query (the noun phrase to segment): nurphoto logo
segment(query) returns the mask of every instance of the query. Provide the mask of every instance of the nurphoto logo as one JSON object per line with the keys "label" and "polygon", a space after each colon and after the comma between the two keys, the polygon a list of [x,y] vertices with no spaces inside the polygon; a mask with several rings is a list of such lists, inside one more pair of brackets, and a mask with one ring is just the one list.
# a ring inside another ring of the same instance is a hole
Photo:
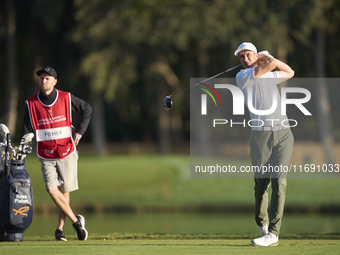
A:
{"label": "nurphoto logo", "polygon": [[[247,104],[249,111],[255,115],[263,116],[267,116],[275,112],[279,106],[281,115],[285,117],[287,110],[287,105],[293,105],[298,109],[306,116],[313,116],[306,108],[304,104],[310,101],[311,97],[310,91],[304,88],[294,87],[283,87],[281,90],[281,99],[277,93],[277,91],[273,90],[271,101],[271,105],[268,109],[262,110],[256,109],[256,106],[254,106],[252,97],[248,96]],[[213,92],[220,102],[221,107],[222,105],[222,101],[216,89],[226,89],[230,91],[232,96],[233,102],[232,110],[234,115],[245,115],[245,102],[244,95],[241,89],[234,85],[230,84],[215,84],[214,87],[206,84],[202,84]],[[277,121],[285,127],[294,127],[299,123],[294,119],[287,119],[283,120],[275,119],[267,119],[264,121],[260,119],[251,119],[247,121],[247,126],[252,127],[260,127],[266,125],[273,126],[278,124]],[[207,93],[201,95],[201,115],[207,115],[207,94],[211,97],[214,102],[215,106],[218,106],[214,97],[206,88],[198,88]],[[246,127],[246,122],[245,118],[242,122],[236,122],[232,120],[222,119],[213,119],[213,127],[230,123],[231,127],[237,124]],[[303,95],[299,98],[289,98],[289,94],[294,94]],[[252,88],[247,89],[248,94],[252,95]],[[280,102],[278,102],[278,98],[280,98]],[[294,123],[293,125],[289,123]]]}

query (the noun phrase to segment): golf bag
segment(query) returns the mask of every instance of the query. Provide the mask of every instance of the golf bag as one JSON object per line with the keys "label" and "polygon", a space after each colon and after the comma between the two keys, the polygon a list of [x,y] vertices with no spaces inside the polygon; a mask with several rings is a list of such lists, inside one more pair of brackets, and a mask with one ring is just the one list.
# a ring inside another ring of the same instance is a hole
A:
{"label": "golf bag", "polygon": [[29,173],[25,169],[25,160],[20,161],[12,160],[10,166],[10,174],[7,178],[5,172],[2,172],[0,178],[1,183],[0,190],[0,241],[23,241],[24,237],[24,232],[31,224],[33,216],[33,190],[31,184]]}
{"label": "golf bag", "polygon": [[[29,174],[28,173],[25,168],[25,154],[31,153],[21,144],[19,147],[13,148],[10,143],[9,133],[5,139],[5,143],[1,143],[2,148],[5,148],[5,152],[2,151],[1,158],[2,161],[0,167],[0,241],[23,241],[24,237],[24,232],[31,224],[33,216],[33,191]],[[13,151],[14,153],[13,157],[11,156]]]}

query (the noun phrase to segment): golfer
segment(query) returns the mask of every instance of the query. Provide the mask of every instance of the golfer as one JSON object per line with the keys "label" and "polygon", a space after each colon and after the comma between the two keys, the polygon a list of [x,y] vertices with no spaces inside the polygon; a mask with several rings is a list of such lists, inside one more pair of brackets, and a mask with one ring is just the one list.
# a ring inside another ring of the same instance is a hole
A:
{"label": "golfer", "polygon": [[[270,109],[275,99],[278,105],[274,112],[266,115],[255,114],[249,111],[252,122],[252,129],[250,141],[250,155],[253,166],[257,166],[260,171],[255,174],[255,219],[259,229],[260,237],[252,240],[253,245],[258,246],[273,246],[278,245],[279,234],[284,208],[287,182],[286,181],[286,173],[274,171],[276,165],[278,167],[288,166],[292,152],[294,139],[288,123],[283,122],[288,119],[286,115],[281,115],[280,97],[277,85],[282,82],[294,76],[294,71],[286,64],[279,60],[274,58],[266,51],[258,53],[256,48],[252,43],[243,42],[234,53],[238,57],[243,68],[237,73],[236,78],[237,86],[243,91],[245,98],[245,102],[248,108],[264,111]],[[269,202],[268,193],[270,182],[272,186],[272,192],[270,210],[270,214],[268,218],[268,206]],[[248,103],[248,98],[252,104]]]}
{"label": "golfer", "polygon": [[[44,180],[47,191],[59,209],[59,221],[55,236],[56,240],[67,241],[63,231],[66,216],[70,219],[76,231],[79,240],[86,240],[88,236],[88,232],[85,228],[85,218],[81,215],[75,215],[70,206],[70,192],[78,189],[77,168],[78,155],[76,148],[89,123],[92,112],[91,106],[86,102],[69,93],[55,89],[57,82],[57,73],[52,67],[46,67],[36,72],[39,77],[39,84],[40,92],[26,100],[27,107],[24,118],[24,122],[22,130],[22,135],[32,132],[35,133],[37,142],[37,152],[40,161]],[[78,127],[74,130],[72,124],[71,111],[78,111],[81,117]]]}

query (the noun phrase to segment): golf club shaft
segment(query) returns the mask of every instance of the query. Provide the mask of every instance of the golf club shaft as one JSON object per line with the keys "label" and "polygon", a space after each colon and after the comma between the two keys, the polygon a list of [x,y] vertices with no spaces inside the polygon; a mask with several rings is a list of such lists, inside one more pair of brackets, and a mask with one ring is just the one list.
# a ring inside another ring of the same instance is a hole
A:
{"label": "golf club shaft", "polygon": [[198,82],[192,86],[190,86],[184,89],[174,93],[168,96],[171,97],[174,95],[179,93],[196,86],[205,82],[221,75],[225,73],[235,69],[239,67],[240,66],[242,65],[240,64],[237,65],[220,73],[215,75],[200,82]]}

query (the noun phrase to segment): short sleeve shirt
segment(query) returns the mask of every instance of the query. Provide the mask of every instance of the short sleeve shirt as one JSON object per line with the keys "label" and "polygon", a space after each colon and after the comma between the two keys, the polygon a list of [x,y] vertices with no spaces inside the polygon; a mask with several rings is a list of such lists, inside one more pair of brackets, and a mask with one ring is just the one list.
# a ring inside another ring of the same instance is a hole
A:
{"label": "short sleeve shirt", "polygon": [[274,126],[279,125],[282,121],[287,120],[287,115],[281,115],[281,103],[279,91],[277,86],[280,81],[279,73],[275,71],[273,72],[269,72],[265,74],[259,78],[255,78],[254,71],[255,68],[249,68],[247,69],[243,69],[238,72],[236,76],[236,81],[237,85],[242,91],[244,95],[245,100],[245,104],[247,105],[252,122],[251,123],[252,126]]}

